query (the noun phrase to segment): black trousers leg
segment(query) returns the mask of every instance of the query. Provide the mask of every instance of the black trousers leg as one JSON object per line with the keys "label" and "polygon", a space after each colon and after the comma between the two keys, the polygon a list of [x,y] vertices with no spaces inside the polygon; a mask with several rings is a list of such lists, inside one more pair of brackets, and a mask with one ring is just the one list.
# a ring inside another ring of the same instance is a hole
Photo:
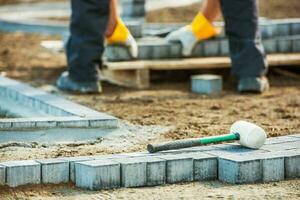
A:
{"label": "black trousers leg", "polygon": [[261,41],[260,31],[258,29],[258,15],[257,0],[221,0],[221,6],[225,22],[226,33],[229,39],[230,53],[231,58],[232,62],[232,72],[234,76],[238,78],[256,77],[265,75],[267,71],[267,63],[265,53]]}
{"label": "black trousers leg", "polygon": [[101,59],[104,49],[104,36],[106,29],[109,13],[109,0],[71,0],[72,16],[71,15],[70,33],[71,33],[66,47],[68,67],[69,67],[69,74],[70,78],[76,81],[88,82],[89,81],[97,81],[99,77],[98,76],[98,67],[102,65]]}

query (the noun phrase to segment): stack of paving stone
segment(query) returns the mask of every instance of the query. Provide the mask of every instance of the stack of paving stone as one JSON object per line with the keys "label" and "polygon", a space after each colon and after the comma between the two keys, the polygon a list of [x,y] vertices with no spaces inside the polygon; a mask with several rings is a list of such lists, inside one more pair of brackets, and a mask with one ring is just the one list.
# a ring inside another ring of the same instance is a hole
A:
{"label": "stack of paving stone", "polygon": [[[169,43],[163,38],[156,36],[163,36],[169,32],[176,29],[183,24],[174,24],[170,25],[166,24],[146,24],[140,27],[142,34],[142,38],[137,39],[139,48],[138,60],[144,60],[167,59],[178,58],[182,57],[181,52],[181,43]],[[267,53],[289,53],[300,52],[300,19],[292,19],[290,20],[269,20],[261,21],[260,26],[264,46]],[[228,41],[223,32],[222,34],[215,38],[199,43],[195,48],[191,57],[208,57],[229,56],[229,48]],[[125,61],[132,60],[126,48],[117,45],[113,46],[110,46],[106,48],[105,56],[108,61]],[[222,23],[217,26],[223,27]],[[134,27],[138,30],[138,25]],[[150,34],[153,37],[149,37]]]}
{"label": "stack of paving stone", "polygon": [[56,184],[60,183],[73,182],[80,188],[94,190],[115,188],[122,187],[132,187],[151,186],[184,182],[212,180],[217,180],[234,184],[279,181],[286,179],[300,178],[300,134],[268,139],[263,147],[258,150],[253,150],[242,147],[234,143],[190,148],[163,152],[152,154],[145,152],[112,155],[77,157],[40,160],[14,161],[0,163],[0,184],[12,187],[29,184],[41,184],[49,183]]}
{"label": "stack of paving stone", "polygon": [[118,3],[120,3],[121,10],[121,14],[122,18],[127,19],[132,19],[137,20],[144,21],[145,15],[145,0],[122,0]]}

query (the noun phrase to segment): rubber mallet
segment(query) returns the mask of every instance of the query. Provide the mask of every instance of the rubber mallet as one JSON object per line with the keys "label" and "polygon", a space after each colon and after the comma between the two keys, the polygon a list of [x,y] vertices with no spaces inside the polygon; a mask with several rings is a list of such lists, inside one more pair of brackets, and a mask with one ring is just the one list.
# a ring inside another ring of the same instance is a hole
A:
{"label": "rubber mallet", "polygon": [[267,137],[265,131],[260,127],[252,123],[244,121],[237,121],[231,126],[229,134],[217,136],[208,137],[193,139],[178,140],[176,141],[159,144],[148,144],[147,148],[150,153],[153,153],[161,151],[171,150],[192,147],[199,146],[207,144],[223,142],[228,141],[238,141],[242,146],[254,149],[258,149],[264,144]]}

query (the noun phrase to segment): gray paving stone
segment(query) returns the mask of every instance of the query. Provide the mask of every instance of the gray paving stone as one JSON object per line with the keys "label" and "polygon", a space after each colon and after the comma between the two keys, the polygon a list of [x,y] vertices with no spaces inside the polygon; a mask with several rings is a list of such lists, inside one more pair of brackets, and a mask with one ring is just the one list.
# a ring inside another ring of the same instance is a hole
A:
{"label": "gray paving stone", "polygon": [[2,163],[6,168],[6,184],[11,187],[15,187],[23,185],[32,184],[40,184],[41,182],[41,166],[38,162],[30,160],[27,160],[23,161],[14,161]]}
{"label": "gray paving stone", "polygon": [[222,90],[222,77],[217,75],[210,75],[206,74],[208,75],[196,75],[192,76],[191,84],[191,88],[192,92],[202,94],[219,94]]}
{"label": "gray paving stone", "polygon": [[265,145],[261,147],[261,150],[266,150],[272,152],[276,152],[285,150],[289,150],[300,149],[300,141],[289,141],[291,142],[278,143],[267,145]]}
{"label": "gray paving stone", "polygon": [[147,164],[144,160],[143,162],[140,158],[118,158],[113,160],[121,164],[121,186],[124,187],[135,187],[146,186],[147,184],[147,167],[146,169]]}
{"label": "gray paving stone", "polygon": [[247,183],[251,183],[258,182],[262,180],[262,168],[260,159],[252,159],[248,157],[244,157],[235,155],[228,156],[228,154],[225,158],[225,156],[219,158],[218,165],[218,170],[219,180],[223,182],[233,183],[236,184]]}
{"label": "gray paving stone", "polygon": [[192,181],[193,181],[193,159],[190,157],[182,156],[179,154],[177,155],[166,155],[158,156],[161,158],[165,160],[166,160],[167,164],[166,167],[167,183],[187,182]]}
{"label": "gray paving stone", "polygon": [[1,165],[0,166],[0,186],[3,185],[5,185],[6,174],[6,170],[5,166]]}
{"label": "gray paving stone", "polygon": [[204,56],[208,56],[206,57],[213,56],[218,56],[220,55],[220,51],[221,45],[219,40],[208,40],[204,42],[203,41],[204,55]]}
{"label": "gray paving stone", "polygon": [[294,35],[299,35],[300,33],[300,22],[294,22],[296,23],[292,23],[291,26],[291,34]]}
{"label": "gray paving stone", "polygon": [[117,162],[110,160],[91,160],[93,161],[89,161],[79,162],[75,164],[76,174],[76,186],[92,190],[107,189],[117,188],[120,187],[121,181],[120,183],[121,178],[120,169],[120,164]]}
{"label": "gray paving stone", "polygon": [[77,128],[85,127],[89,127],[89,120],[87,119],[82,118],[74,116],[75,117],[71,117],[65,118],[64,119],[57,122],[57,126],[60,127],[66,128],[71,127],[79,127]]}
{"label": "gray paving stone", "polygon": [[204,46],[203,42],[200,42],[196,44],[192,52],[192,57],[200,57],[204,56]]}
{"label": "gray paving stone", "polygon": [[162,185],[166,183],[166,162],[165,160],[155,156],[149,156],[147,157],[139,157],[140,160],[145,162],[147,163],[146,168],[146,173],[147,179],[146,177],[147,184],[145,185],[150,186]]}
{"label": "gray paving stone", "polygon": [[262,38],[272,38],[275,34],[276,29],[276,25],[271,23],[267,23],[267,24],[260,25],[260,27]]}
{"label": "gray paving stone", "polygon": [[291,27],[289,23],[277,23],[276,26],[276,36],[289,36],[291,32]]}
{"label": "gray paving stone", "polygon": [[277,46],[278,52],[282,53],[286,53],[291,52],[293,51],[292,46],[292,40],[290,38],[286,37],[287,38],[278,39],[277,42],[278,48]]}
{"label": "gray paving stone", "polygon": [[262,180],[264,182],[281,181],[284,180],[285,175],[284,174],[285,168],[284,161],[284,157],[275,154],[265,157],[263,155],[262,160],[262,168],[263,173]]}
{"label": "gray paving stone", "polygon": [[76,174],[75,168],[75,164],[78,162],[80,162],[93,160],[95,159],[89,156],[79,156],[77,157],[68,157],[60,158],[60,159],[68,162],[69,164],[69,173],[70,181],[74,183],[76,182],[76,178],[75,174]]}
{"label": "gray paving stone", "polygon": [[299,150],[284,151],[283,153],[285,157],[285,176],[287,179],[294,178],[300,178],[300,150],[298,149]]}
{"label": "gray paving stone", "polygon": [[298,135],[287,135],[289,136],[284,136],[276,137],[268,138],[265,143],[265,145],[276,144],[288,142],[292,142],[299,141],[300,139],[300,135],[299,138],[295,137],[296,136]]}
{"label": "gray paving stone", "polygon": [[105,48],[104,56],[106,57],[108,61],[122,61],[131,60],[131,57],[127,48],[120,45],[110,45]]}
{"label": "gray paving stone", "polygon": [[273,39],[265,39],[267,40],[263,40],[262,43],[267,54],[268,53],[276,53],[277,51],[277,40]]}
{"label": "gray paving stone", "polygon": [[221,40],[220,43],[220,47],[221,45],[220,50],[220,55],[223,56],[228,56],[230,51],[229,48],[229,44],[228,40]]}
{"label": "gray paving stone", "polygon": [[294,39],[292,43],[293,47],[292,45],[293,51],[294,52],[298,52],[296,53],[300,52],[300,39],[296,39],[295,41]]}
{"label": "gray paving stone", "polygon": [[212,155],[204,153],[198,152],[192,156],[194,163],[194,180],[201,181],[212,180],[216,180],[218,177],[218,161],[217,156]]}
{"label": "gray paving stone", "polygon": [[31,119],[21,118],[17,119],[17,118],[15,119],[11,119],[12,123],[12,128],[15,129],[30,128],[35,128],[36,125],[35,122],[30,120]]}
{"label": "gray paving stone", "polygon": [[66,183],[69,182],[69,162],[64,160],[56,159],[46,159],[42,160],[36,160],[37,162],[41,164],[41,173],[42,179],[41,177],[41,182],[45,184],[51,183],[52,184]]}
{"label": "gray paving stone", "polygon": [[1,119],[0,122],[0,130],[6,129],[10,129],[12,127],[12,123],[9,121]]}

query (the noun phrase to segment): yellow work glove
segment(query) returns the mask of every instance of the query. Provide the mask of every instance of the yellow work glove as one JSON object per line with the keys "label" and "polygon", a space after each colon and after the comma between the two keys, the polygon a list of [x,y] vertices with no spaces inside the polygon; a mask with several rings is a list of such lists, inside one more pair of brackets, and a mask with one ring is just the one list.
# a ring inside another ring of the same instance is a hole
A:
{"label": "yellow work glove", "polygon": [[181,42],[182,46],[182,52],[183,56],[191,56],[193,50],[196,44],[200,41],[208,39],[218,34],[219,31],[210,23],[202,13],[198,13],[196,17],[193,19],[192,23],[177,30],[172,32],[166,37],[167,41],[172,42]]}
{"label": "yellow work glove", "polygon": [[118,19],[117,22],[115,29],[112,35],[108,37],[106,37],[106,42],[108,45],[113,44],[117,44],[126,46],[129,50],[129,52],[133,58],[137,58],[138,54],[138,48],[137,44],[135,40],[125,25],[121,19]]}

